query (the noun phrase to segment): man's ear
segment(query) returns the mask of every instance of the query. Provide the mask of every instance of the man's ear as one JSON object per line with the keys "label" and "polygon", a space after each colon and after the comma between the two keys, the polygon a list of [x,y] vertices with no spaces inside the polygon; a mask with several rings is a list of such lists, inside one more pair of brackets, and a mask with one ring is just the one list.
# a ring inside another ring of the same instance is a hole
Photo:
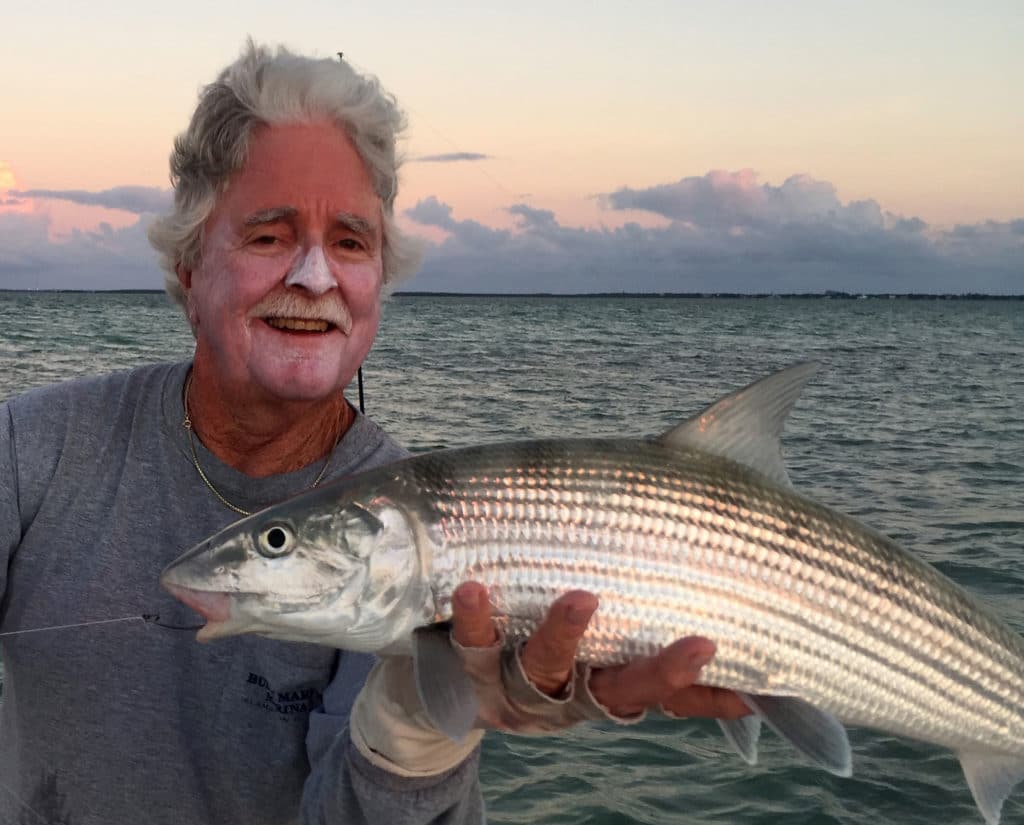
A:
{"label": "man's ear", "polygon": [[182,288],[187,291],[191,288],[192,272],[191,270],[187,270],[182,263],[178,263],[175,269],[178,281]]}
{"label": "man's ear", "polygon": [[191,291],[192,281],[192,270],[186,269],[184,265],[180,263],[175,268],[178,281],[184,292],[185,302],[185,311],[194,335],[199,323],[198,313],[194,304]]}

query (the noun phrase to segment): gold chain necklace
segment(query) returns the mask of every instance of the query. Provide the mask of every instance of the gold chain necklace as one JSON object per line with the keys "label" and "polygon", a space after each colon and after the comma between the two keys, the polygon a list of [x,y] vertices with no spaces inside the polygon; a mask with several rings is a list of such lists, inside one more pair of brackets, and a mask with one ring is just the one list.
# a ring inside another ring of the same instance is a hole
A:
{"label": "gold chain necklace", "polygon": [[[193,374],[190,370],[184,386],[183,396],[184,418],[181,424],[187,431],[193,464],[200,477],[208,488],[222,504],[231,510],[243,516],[252,515],[253,511],[247,510],[236,505],[227,499],[217,490],[200,465],[193,433],[194,429],[189,411],[189,403]],[[345,421],[343,421],[338,438],[335,442],[334,446],[328,454],[324,464],[317,476],[307,489],[312,489],[317,487],[324,477],[332,461],[334,450],[340,442],[341,438],[345,431]]]}

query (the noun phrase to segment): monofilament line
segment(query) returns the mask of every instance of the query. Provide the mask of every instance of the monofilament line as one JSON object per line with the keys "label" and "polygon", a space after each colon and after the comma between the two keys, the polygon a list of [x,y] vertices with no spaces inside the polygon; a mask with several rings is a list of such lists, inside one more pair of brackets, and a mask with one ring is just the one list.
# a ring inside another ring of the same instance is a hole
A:
{"label": "monofilament line", "polygon": [[128,621],[149,621],[148,617],[141,615],[135,615],[127,617],[99,620],[53,626],[42,627],[16,631],[12,631],[0,633],[0,637],[48,631],[52,631]]}
{"label": "monofilament line", "polygon": [[37,817],[39,822],[43,823],[43,825],[51,825],[50,820],[42,814],[37,811],[15,793],[7,784],[0,782],[0,787],[9,793],[11,797],[25,809]]}
{"label": "monofilament line", "polygon": [[[202,626],[181,626],[162,624],[158,614],[142,614],[110,619],[98,620],[13,631],[0,633],[0,637],[77,628],[131,621],[141,621],[170,629],[185,630],[192,630]],[[35,816],[42,825],[50,825],[50,820],[27,803],[9,786],[0,780],[0,787],[10,795],[21,806]]]}

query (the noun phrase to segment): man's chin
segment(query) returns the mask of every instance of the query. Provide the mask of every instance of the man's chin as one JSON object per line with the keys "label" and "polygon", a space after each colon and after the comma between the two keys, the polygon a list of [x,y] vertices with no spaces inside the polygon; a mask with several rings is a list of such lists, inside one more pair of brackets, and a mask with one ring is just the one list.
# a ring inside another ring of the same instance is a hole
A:
{"label": "man's chin", "polygon": [[267,363],[253,365],[251,382],[263,388],[265,392],[283,401],[296,402],[313,402],[337,398],[354,376],[358,366],[353,366],[350,370],[342,363],[330,359],[310,358],[294,358],[290,359],[275,359]]}

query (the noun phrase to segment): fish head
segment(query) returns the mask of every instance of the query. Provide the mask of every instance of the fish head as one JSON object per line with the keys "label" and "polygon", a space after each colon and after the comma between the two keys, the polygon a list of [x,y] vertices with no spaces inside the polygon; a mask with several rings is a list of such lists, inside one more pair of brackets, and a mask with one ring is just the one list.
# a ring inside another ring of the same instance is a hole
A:
{"label": "fish head", "polygon": [[198,636],[201,641],[253,632],[272,638],[317,643],[355,651],[378,651],[405,637],[433,611],[418,550],[414,518],[381,489],[341,483],[324,486],[240,520],[197,545],[168,566],[161,575],[161,584],[173,595],[208,619]]}

